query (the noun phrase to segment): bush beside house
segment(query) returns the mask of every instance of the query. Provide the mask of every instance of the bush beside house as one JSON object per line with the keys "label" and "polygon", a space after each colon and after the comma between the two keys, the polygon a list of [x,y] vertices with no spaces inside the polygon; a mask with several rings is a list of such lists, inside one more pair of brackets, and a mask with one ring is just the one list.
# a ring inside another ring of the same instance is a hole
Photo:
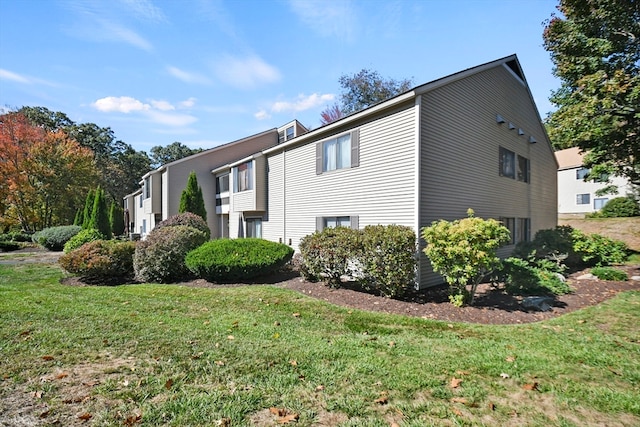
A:
{"label": "bush beside house", "polygon": [[68,272],[77,276],[86,283],[101,284],[117,284],[133,280],[133,259],[136,243],[128,241],[102,240],[96,240],[83,244],[78,248],[62,255],[59,260],[60,265]]}

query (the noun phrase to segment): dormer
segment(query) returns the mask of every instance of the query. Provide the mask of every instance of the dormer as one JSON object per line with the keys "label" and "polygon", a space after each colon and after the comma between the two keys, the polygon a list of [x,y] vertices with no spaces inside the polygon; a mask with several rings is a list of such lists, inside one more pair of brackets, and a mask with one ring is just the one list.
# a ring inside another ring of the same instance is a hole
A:
{"label": "dormer", "polygon": [[295,138],[296,137],[308,132],[308,129],[296,120],[294,120],[276,129],[278,132],[278,144],[280,144]]}

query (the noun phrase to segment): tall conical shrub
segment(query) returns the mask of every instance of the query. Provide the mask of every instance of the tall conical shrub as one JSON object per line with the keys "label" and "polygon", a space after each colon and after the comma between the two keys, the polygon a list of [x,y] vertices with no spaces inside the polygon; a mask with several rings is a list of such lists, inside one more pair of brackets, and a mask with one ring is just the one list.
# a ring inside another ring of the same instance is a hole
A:
{"label": "tall conical shrub", "polygon": [[91,189],[87,194],[85,201],[85,205],[83,210],[82,219],[82,223],[78,224],[84,229],[89,228],[89,223],[90,223],[93,206],[95,198],[95,190]]}
{"label": "tall conical shrub", "polygon": [[123,234],[125,226],[124,221],[124,212],[122,206],[114,202],[112,202],[109,212],[109,220],[112,232],[114,236],[118,236]]}
{"label": "tall conical shrub", "polygon": [[201,187],[198,184],[196,175],[194,171],[192,171],[189,176],[187,184],[181,195],[179,209],[179,213],[190,212],[200,216],[206,221],[207,219],[207,215],[204,203],[202,191]]}
{"label": "tall conical shrub", "polygon": [[104,235],[107,240],[112,238],[111,226],[109,220],[108,209],[104,195],[104,191],[99,187],[95,192],[95,196],[88,228],[96,229]]}

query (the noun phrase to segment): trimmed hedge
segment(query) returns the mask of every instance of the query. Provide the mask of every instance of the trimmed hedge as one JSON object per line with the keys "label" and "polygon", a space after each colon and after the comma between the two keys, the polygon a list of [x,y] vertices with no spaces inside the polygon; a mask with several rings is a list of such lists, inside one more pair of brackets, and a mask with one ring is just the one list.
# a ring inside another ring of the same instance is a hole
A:
{"label": "trimmed hedge", "polygon": [[83,229],[65,243],[63,250],[65,254],[70,252],[80,247],[86,243],[93,241],[100,240],[104,240],[105,236],[101,232],[96,229]]}
{"label": "trimmed hedge", "polygon": [[8,252],[17,250],[21,247],[20,246],[17,242],[10,241],[0,240],[0,251],[3,252]]}
{"label": "trimmed hedge", "polygon": [[138,242],[134,256],[134,269],[136,280],[143,282],[154,282],[167,283],[184,280],[190,278],[192,274],[185,264],[185,257],[187,253],[205,243],[208,239],[204,232],[192,227],[183,225],[154,228],[145,240]]}
{"label": "trimmed hedge", "polygon": [[130,281],[133,277],[133,259],[136,243],[128,241],[96,240],[84,244],[78,248],[62,255],[59,260],[59,264],[69,273],[79,276],[83,282],[96,284],[116,284]]}
{"label": "trimmed hedge", "polygon": [[165,227],[178,226],[178,225],[187,226],[197,229],[205,233],[207,240],[210,240],[211,232],[205,220],[200,216],[190,212],[185,212],[173,216],[166,219],[167,220],[162,221],[155,226],[154,230],[160,229]]}
{"label": "trimmed hedge", "polygon": [[80,232],[82,228],[76,225],[70,225],[66,226],[61,226],[46,228],[35,233],[32,237],[32,241],[52,251],[62,251],[67,241]]}
{"label": "trimmed hedge", "polygon": [[276,271],[290,261],[293,255],[293,249],[287,245],[256,238],[244,238],[240,239],[220,239],[207,242],[187,254],[185,261],[187,268],[197,276],[211,282],[222,283],[241,282],[261,276],[267,275]]}
{"label": "trimmed hedge", "polygon": [[338,288],[343,285],[344,280],[356,280],[367,292],[392,297],[399,297],[415,282],[417,263],[416,250],[416,237],[412,228],[396,225],[366,226],[363,230],[354,230],[344,227],[328,228],[304,237],[299,244],[301,257],[300,272],[305,279],[311,281],[324,281],[329,287]]}

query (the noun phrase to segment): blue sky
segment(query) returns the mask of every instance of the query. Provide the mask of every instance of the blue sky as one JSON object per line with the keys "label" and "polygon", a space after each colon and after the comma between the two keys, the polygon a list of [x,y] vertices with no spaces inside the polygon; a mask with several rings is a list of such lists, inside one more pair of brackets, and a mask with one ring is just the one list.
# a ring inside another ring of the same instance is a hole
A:
{"label": "blue sky", "polygon": [[382,76],[395,79],[412,78],[415,86],[516,52],[542,117],[552,110],[548,95],[561,84],[553,77],[550,56],[542,47],[543,22],[556,11],[557,0],[133,0],[0,0],[0,104],[5,110],[34,105],[65,113],[76,123],[90,122],[113,130],[116,137],[141,151],[179,141],[193,148],[208,148],[282,125],[295,118],[310,128],[319,127],[320,111],[340,98],[339,77],[366,68],[378,71]]}

